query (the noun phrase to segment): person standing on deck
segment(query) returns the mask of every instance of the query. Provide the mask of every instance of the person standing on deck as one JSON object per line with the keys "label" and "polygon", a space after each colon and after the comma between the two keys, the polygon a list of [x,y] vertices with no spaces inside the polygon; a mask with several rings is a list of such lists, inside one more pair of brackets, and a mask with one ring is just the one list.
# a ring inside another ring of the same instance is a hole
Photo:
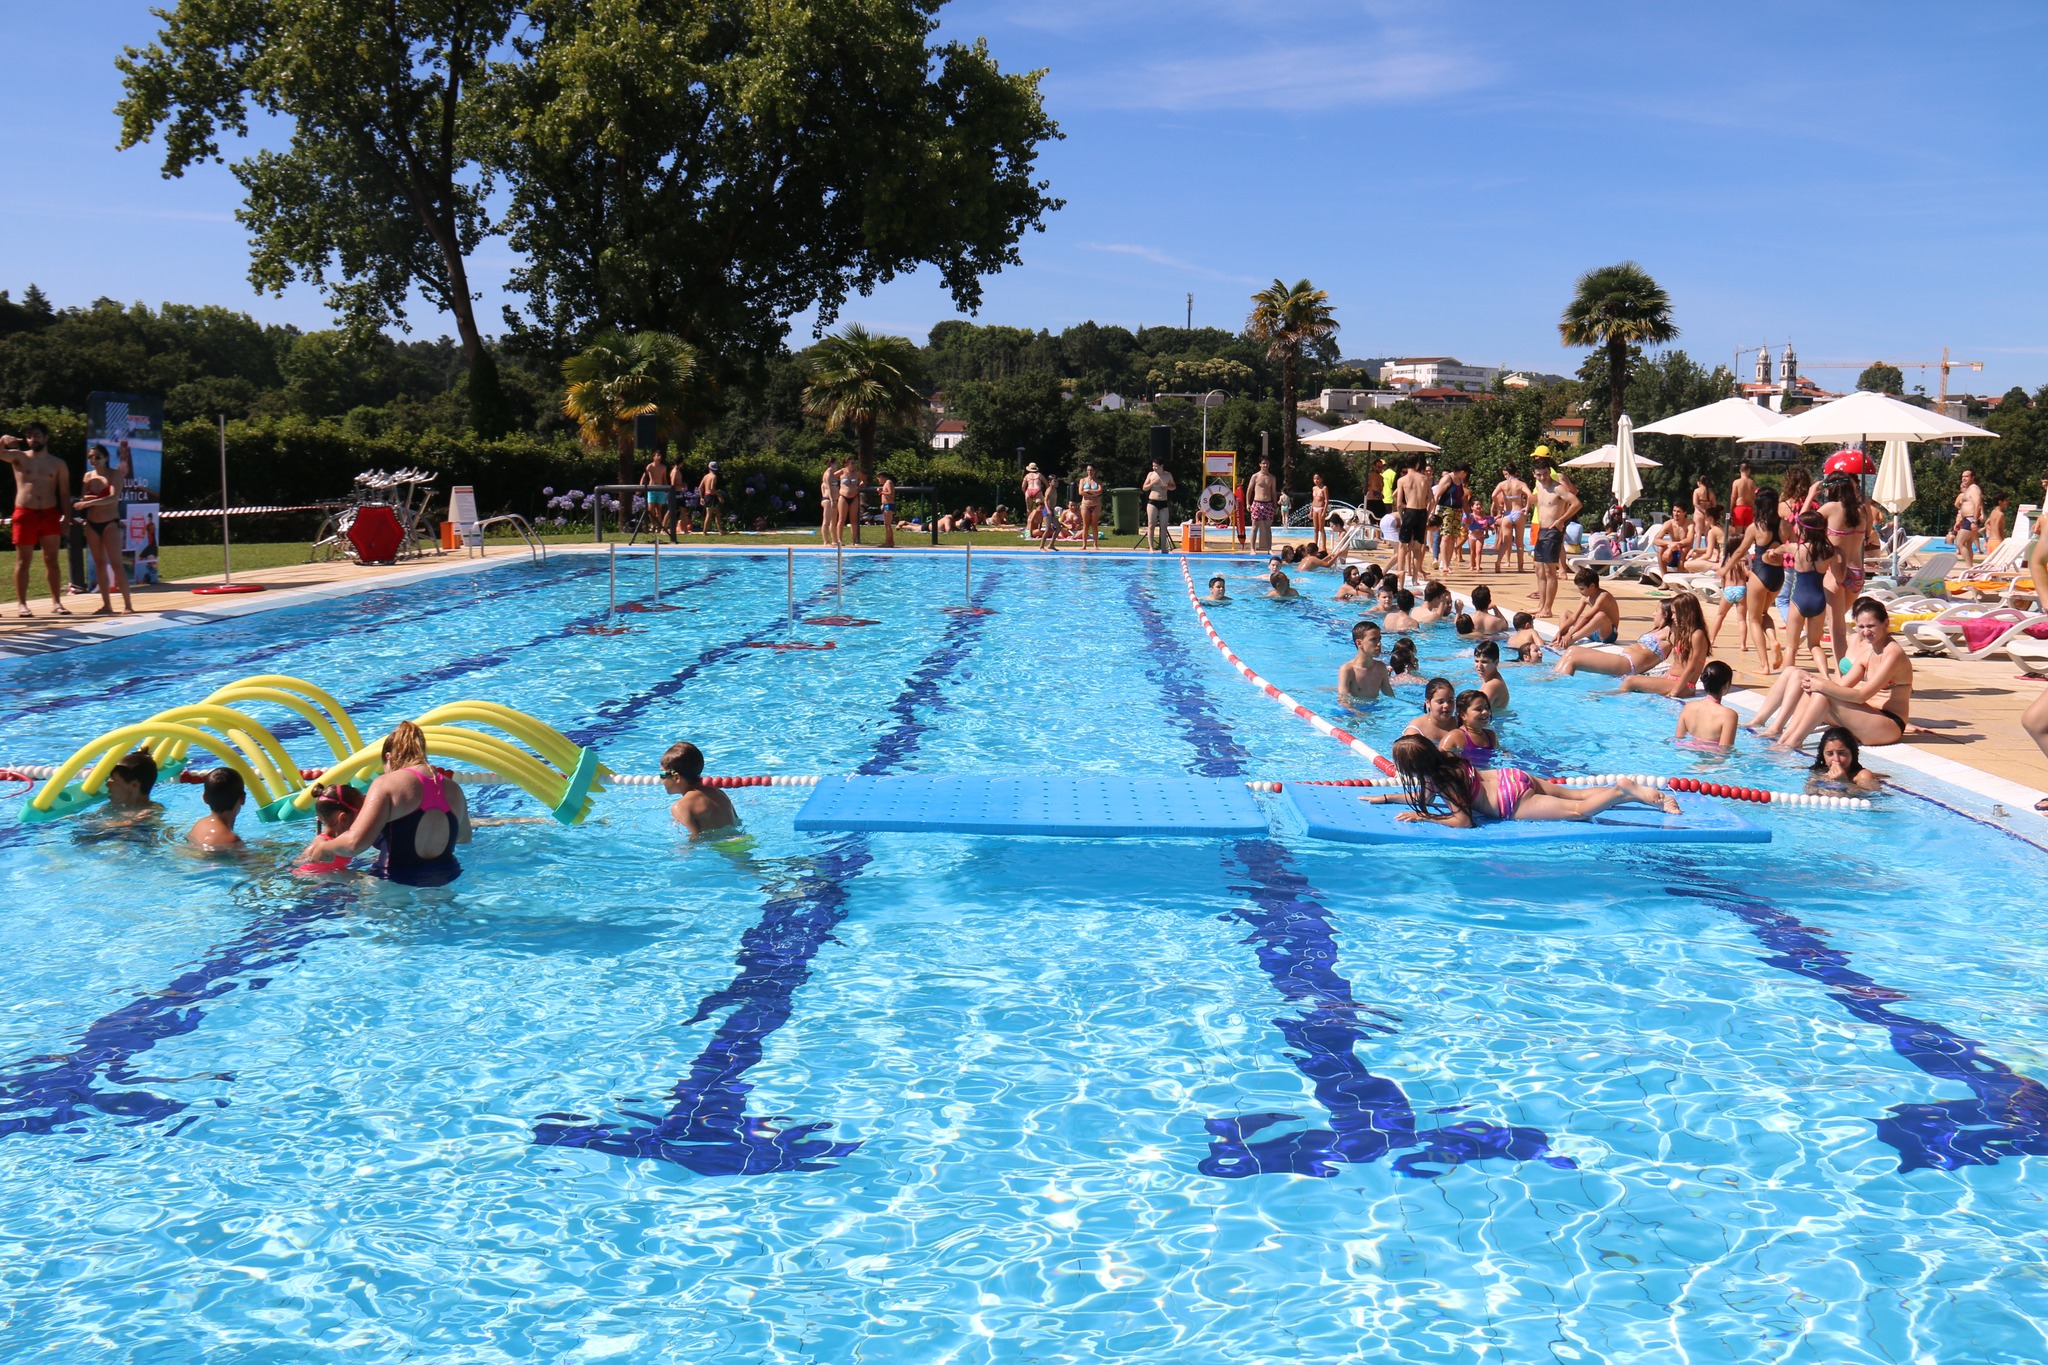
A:
{"label": "person standing on deck", "polygon": [[710,462],[699,484],[698,491],[704,519],[704,533],[708,536],[720,533],[723,529],[723,496],[719,481],[719,461]]}
{"label": "person standing on deck", "polygon": [[1404,464],[1394,489],[1394,513],[1398,520],[1399,541],[1395,563],[1397,587],[1420,582],[1426,578],[1424,558],[1428,532],[1428,514],[1433,495],[1430,480],[1419,460],[1410,460]]}
{"label": "person standing on deck", "polygon": [[15,581],[19,617],[32,617],[27,598],[31,556],[40,548],[56,615],[71,615],[63,600],[64,583],[59,564],[60,539],[72,514],[68,469],[63,460],[49,453],[47,429],[38,421],[27,424],[22,437],[0,437],[0,460],[12,466],[16,484],[11,534],[17,553]]}
{"label": "person standing on deck", "polygon": [[894,514],[896,507],[896,493],[893,477],[884,472],[878,490],[884,533],[884,548],[894,547]]}
{"label": "person standing on deck", "polygon": [[1491,512],[1496,524],[1495,555],[1495,574],[1501,573],[1506,553],[1511,543],[1514,550],[1518,573],[1526,570],[1525,550],[1527,543],[1526,531],[1531,490],[1512,467],[1506,467],[1491,496]]}
{"label": "person standing on deck", "polygon": [[1176,482],[1160,461],[1154,460],[1142,486],[1145,502],[1145,534],[1151,538],[1157,553],[1168,553],[1171,547],[1168,514],[1171,495],[1176,489]]}
{"label": "person standing on deck", "polygon": [[1257,553],[1270,552],[1272,545],[1272,527],[1278,508],[1279,491],[1277,481],[1271,471],[1269,459],[1261,458],[1258,469],[1248,482],[1249,515],[1252,527],[1252,550]]}
{"label": "person standing on deck", "polygon": [[1731,488],[1730,501],[1732,526],[1737,531],[1745,531],[1755,520],[1755,501],[1758,485],[1752,476],[1750,463],[1744,462],[1739,467],[1739,473]]}
{"label": "person standing on deck", "polygon": [[834,546],[841,544],[839,521],[839,489],[840,461],[835,455],[828,459],[821,478],[819,493],[821,513],[821,545]]}
{"label": "person standing on deck", "polygon": [[1099,549],[1101,512],[1104,486],[1097,476],[1093,464],[1086,465],[1077,484],[1081,518],[1081,539],[1084,550]]}
{"label": "person standing on deck", "polygon": [[669,529],[671,475],[661,451],[656,449],[644,467],[639,482],[645,488],[646,522],[652,535],[658,535]]}
{"label": "person standing on deck", "polygon": [[1541,526],[1533,552],[1538,580],[1537,617],[1547,617],[1553,614],[1560,585],[1566,527],[1583,505],[1570,483],[1557,476],[1553,462],[1547,456],[1535,462],[1534,470],[1536,482],[1533,495]]}
{"label": "person standing on deck", "polygon": [[1963,568],[1967,570],[1973,565],[1977,539],[1984,526],[1983,490],[1976,482],[1972,470],[1965,469],[1959,472],[1960,490],[1954,501],[1956,515],[1951,534]]}

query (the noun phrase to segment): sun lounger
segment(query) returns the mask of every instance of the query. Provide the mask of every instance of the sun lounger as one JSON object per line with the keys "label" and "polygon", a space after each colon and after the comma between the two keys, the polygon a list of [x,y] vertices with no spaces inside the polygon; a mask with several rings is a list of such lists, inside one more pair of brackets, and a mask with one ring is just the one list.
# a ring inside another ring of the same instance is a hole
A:
{"label": "sun lounger", "polygon": [[1945,591],[1945,579],[1956,558],[1953,552],[1940,552],[1931,556],[1909,576],[1905,582],[1891,587],[1879,586],[1888,580],[1874,579],[1865,584],[1865,593],[1888,603],[1901,597],[1926,597]]}
{"label": "sun lounger", "polygon": [[1989,607],[1980,609],[1961,608],[1929,621],[1908,622],[1902,633],[1908,648],[1920,653],[1970,661],[1988,658],[2004,650],[2008,641],[2038,629],[2048,634],[2048,614],[2029,613],[2010,608]]}
{"label": "sun lounger", "polygon": [[2021,632],[2005,640],[2003,646],[2007,654],[2027,675],[2035,677],[2048,677],[2048,640]]}

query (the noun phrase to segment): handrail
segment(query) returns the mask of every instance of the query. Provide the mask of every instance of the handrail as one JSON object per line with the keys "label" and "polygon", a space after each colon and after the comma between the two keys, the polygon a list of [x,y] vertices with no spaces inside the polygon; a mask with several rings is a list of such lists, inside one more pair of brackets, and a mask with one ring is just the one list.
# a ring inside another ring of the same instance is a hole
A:
{"label": "handrail", "polygon": [[520,536],[528,548],[530,562],[547,563],[545,542],[533,534],[530,523],[521,514],[507,513],[483,519],[475,523],[475,531],[481,540],[485,532],[494,525],[509,524]]}

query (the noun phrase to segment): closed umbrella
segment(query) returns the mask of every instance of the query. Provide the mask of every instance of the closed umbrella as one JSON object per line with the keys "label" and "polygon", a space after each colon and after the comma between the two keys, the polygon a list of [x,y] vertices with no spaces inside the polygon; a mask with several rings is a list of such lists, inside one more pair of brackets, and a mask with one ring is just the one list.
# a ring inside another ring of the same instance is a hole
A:
{"label": "closed umbrella", "polygon": [[[1894,438],[1887,440],[1872,499],[1891,512],[1895,520],[1915,501],[1916,491],[1906,440]],[[1897,578],[1902,537],[1894,526],[1893,578]]]}
{"label": "closed umbrella", "polygon": [[1641,495],[1643,488],[1638,459],[1634,447],[1634,433],[1632,421],[1624,413],[1619,420],[1616,433],[1616,452],[1612,482],[1613,497],[1619,506],[1626,508]]}

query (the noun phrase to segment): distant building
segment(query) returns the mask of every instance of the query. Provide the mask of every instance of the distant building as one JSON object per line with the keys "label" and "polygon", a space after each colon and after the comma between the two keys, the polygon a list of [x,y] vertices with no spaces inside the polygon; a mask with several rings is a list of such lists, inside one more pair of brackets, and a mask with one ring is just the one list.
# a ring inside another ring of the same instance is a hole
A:
{"label": "distant building", "polygon": [[1565,416],[1554,419],[1545,426],[1543,436],[1545,441],[1552,444],[1576,447],[1584,443],[1586,418]]}
{"label": "distant building", "polygon": [[1127,406],[1126,400],[1118,393],[1111,391],[1103,394],[1099,397],[1089,402],[1088,406],[1095,411],[1121,411]]}
{"label": "distant building", "polygon": [[1489,396],[1486,392],[1439,385],[1414,389],[1399,396],[1404,400],[1412,402],[1426,409],[1440,410],[1471,405]]}
{"label": "distant building", "polygon": [[1547,387],[1568,382],[1565,376],[1546,373],[1522,371],[1513,371],[1504,375],[1500,381],[1503,387],[1518,390],[1532,388]]}
{"label": "distant building", "polygon": [[966,432],[966,423],[959,419],[946,418],[938,422],[930,443],[934,449],[951,450],[960,445]]}
{"label": "distant building", "polygon": [[1295,433],[1297,441],[1306,437],[1322,435],[1333,429],[1330,425],[1304,415],[1297,414],[1295,425]]}
{"label": "distant building", "polygon": [[948,396],[943,392],[934,392],[928,400],[928,408],[934,414],[943,416],[948,410],[949,404]]}
{"label": "distant building", "polygon": [[1201,407],[1221,407],[1228,396],[1218,391],[1200,393],[1162,392],[1155,395],[1155,402],[1163,400],[1176,400],[1188,402]]}
{"label": "distant building", "polygon": [[1449,388],[1471,392],[1482,392],[1490,389],[1503,370],[1498,367],[1464,365],[1452,357],[1404,357],[1382,363],[1377,373],[1381,383],[1412,385],[1419,389]]}
{"label": "distant building", "polygon": [[1324,413],[1349,413],[1369,410],[1375,405],[1373,400],[1382,391],[1354,389],[1323,389],[1316,404]]}
{"label": "distant building", "polygon": [[1767,347],[1759,347],[1752,381],[1736,385],[1737,395],[1765,405],[1775,411],[1788,411],[1840,398],[1840,394],[1825,390],[1798,374],[1796,352],[1789,341],[1781,352],[1779,373],[1774,382],[1771,356]]}

